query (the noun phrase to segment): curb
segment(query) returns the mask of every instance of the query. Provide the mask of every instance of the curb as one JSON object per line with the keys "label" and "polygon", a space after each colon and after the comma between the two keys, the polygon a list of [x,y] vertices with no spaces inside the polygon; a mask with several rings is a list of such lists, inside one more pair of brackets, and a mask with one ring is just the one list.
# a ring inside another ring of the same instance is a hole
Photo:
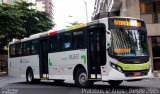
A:
{"label": "curb", "polygon": [[160,78],[158,77],[152,77],[154,78],[149,78],[143,79],[144,81],[147,80],[160,80]]}

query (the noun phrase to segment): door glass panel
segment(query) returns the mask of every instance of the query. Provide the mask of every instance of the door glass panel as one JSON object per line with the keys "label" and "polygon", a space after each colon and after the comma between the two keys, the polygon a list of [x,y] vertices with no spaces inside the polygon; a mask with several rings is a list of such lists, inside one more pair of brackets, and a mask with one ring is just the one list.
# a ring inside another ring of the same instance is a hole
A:
{"label": "door glass panel", "polygon": [[41,70],[41,74],[48,74],[48,40],[41,40],[40,44],[41,42],[40,55],[40,64]]}
{"label": "door glass panel", "polygon": [[[103,65],[105,62],[106,54],[105,43],[106,45],[105,40],[106,39],[105,36],[105,28],[95,27],[97,28],[93,28],[89,29],[89,66],[88,64],[89,68],[89,73],[91,74],[95,74],[95,78],[97,78],[97,75],[100,74],[100,65]],[[104,59],[103,61],[100,59]],[[102,41],[103,39],[104,41]],[[90,75],[89,77],[91,77]]]}

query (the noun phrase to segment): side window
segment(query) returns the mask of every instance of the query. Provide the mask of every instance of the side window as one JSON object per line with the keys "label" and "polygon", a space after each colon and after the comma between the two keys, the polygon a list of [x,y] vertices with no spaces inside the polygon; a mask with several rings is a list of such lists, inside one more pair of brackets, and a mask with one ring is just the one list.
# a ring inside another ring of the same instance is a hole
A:
{"label": "side window", "polygon": [[31,42],[31,47],[30,45],[31,49],[31,54],[33,55],[38,53],[38,40],[34,40],[32,41]]}
{"label": "side window", "polygon": [[77,31],[73,32],[73,49],[79,49],[84,48],[84,37],[83,30],[79,30],[81,31]]}
{"label": "side window", "polygon": [[24,42],[23,47],[23,55],[29,55],[30,53],[30,42]]}
{"label": "side window", "polygon": [[72,33],[70,32],[65,32],[67,33],[63,33],[61,36],[61,48],[62,50],[66,50],[71,49],[72,45]]}
{"label": "side window", "polygon": [[56,36],[52,36],[50,39],[50,51],[53,52],[59,51],[60,45],[60,40],[58,35],[54,35]]}
{"label": "side window", "polygon": [[11,45],[10,48],[10,57],[14,57],[15,55],[15,45]]}
{"label": "side window", "polygon": [[22,44],[20,43],[18,44],[16,44],[16,56],[21,56],[22,54]]}

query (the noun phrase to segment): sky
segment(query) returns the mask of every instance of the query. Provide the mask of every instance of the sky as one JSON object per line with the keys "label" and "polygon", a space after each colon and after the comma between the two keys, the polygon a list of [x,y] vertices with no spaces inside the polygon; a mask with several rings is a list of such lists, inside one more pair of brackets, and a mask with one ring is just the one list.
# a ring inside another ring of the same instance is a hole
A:
{"label": "sky", "polygon": [[84,1],[88,2],[87,3],[87,7],[88,21],[91,21],[91,17],[94,9],[94,6],[95,0],[53,0],[54,10],[54,23],[57,25],[53,28],[56,30],[64,29],[66,27],[64,26],[69,26],[69,23],[76,21],[81,22],[79,23],[84,23],[88,22],[86,20],[86,7]]}

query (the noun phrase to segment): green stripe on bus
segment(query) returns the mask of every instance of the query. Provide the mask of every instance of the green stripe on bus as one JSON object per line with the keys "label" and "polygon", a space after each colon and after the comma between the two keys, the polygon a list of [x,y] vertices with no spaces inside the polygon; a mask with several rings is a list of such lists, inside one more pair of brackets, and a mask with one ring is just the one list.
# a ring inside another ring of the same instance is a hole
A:
{"label": "green stripe on bus", "polygon": [[150,63],[149,62],[141,64],[125,64],[121,62],[118,62],[117,65],[119,66],[124,70],[128,70],[129,72],[129,70],[133,71],[138,70],[142,70],[149,69],[150,65]]}
{"label": "green stripe on bus", "polygon": [[81,55],[81,60],[82,60],[85,65],[87,61],[86,59],[86,55]]}
{"label": "green stripe on bus", "polygon": [[52,63],[50,59],[48,61],[49,66],[52,66]]}

